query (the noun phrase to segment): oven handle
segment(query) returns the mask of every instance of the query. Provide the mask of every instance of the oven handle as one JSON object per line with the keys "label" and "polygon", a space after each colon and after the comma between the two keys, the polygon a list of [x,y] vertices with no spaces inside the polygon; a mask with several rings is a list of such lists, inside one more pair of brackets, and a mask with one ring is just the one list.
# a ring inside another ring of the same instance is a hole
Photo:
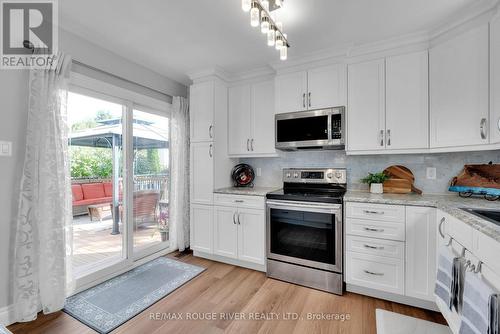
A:
{"label": "oven handle", "polygon": [[293,210],[298,211],[315,212],[334,213],[339,213],[342,209],[342,205],[340,204],[312,203],[310,202],[304,202],[282,201],[277,201],[269,200],[265,203],[267,203],[268,208],[283,209]]}

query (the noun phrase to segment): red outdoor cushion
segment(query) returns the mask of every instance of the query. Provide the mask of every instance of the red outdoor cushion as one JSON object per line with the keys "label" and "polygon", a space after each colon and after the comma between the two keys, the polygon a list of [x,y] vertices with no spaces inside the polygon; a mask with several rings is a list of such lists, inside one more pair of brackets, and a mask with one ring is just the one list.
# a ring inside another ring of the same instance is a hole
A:
{"label": "red outdoor cushion", "polygon": [[74,184],[70,187],[72,188],[73,202],[83,200],[84,196],[82,189],[80,184]]}
{"label": "red outdoor cushion", "polygon": [[87,184],[82,184],[83,196],[84,194],[84,199],[89,199],[102,198],[106,197],[106,195],[104,189],[103,183],[89,183]]}
{"label": "red outdoor cushion", "polygon": [[84,199],[79,201],[75,201],[73,202],[73,206],[80,206],[97,204],[108,203],[112,203],[112,197],[104,197],[102,198]]}
{"label": "red outdoor cushion", "polygon": [[105,182],[103,183],[104,187],[105,196],[108,197],[112,197],[113,195],[113,187],[111,182]]}

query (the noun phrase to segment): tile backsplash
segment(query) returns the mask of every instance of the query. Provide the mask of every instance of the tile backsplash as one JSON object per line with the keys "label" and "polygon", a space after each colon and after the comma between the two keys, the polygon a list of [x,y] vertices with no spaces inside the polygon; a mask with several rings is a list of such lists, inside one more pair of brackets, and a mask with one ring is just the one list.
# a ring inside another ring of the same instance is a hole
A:
{"label": "tile backsplash", "polygon": [[[431,154],[385,155],[347,156],[344,151],[311,151],[287,152],[279,151],[279,158],[249,158],[241,159],[240,162],[249,164],[255,168],[262,168],[262,175],[257,177],[255,182],[256,186],[282,186],[282,169],[289,167],[330,167],[347,168],[348,174],[348,185],[350,189],[367,189],[367,185],[361,184],[359,180],[371,172],[379,172],[391,165],[403,165],[409,168],[415,176],[415,185],[425,193],[446,193],[451,179],[458,174],[465,164],[494,162],[492,163],[500,163],[500,150],[494,151],[485,151]],[[426,167],[436,167],[436,180],[426,179]]]}

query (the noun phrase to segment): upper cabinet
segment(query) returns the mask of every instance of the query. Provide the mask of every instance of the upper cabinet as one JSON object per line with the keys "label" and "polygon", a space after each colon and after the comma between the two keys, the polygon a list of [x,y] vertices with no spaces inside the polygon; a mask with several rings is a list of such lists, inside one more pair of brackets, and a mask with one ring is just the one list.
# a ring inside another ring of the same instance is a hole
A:
{"label": "upper cabinet", "polygon": [[228,154],[232,157],[250,157],[275,155],[274,120],[274,82],[271,80],[267,80],[250,84],[243,84],[229,88],[229,121]]}
{"label": "upper cabinet", "polygon": [[276,94],[276,113],[282,113],[344,106],[346,103],[346,66],[342,64],[333,65],[320,67],[304,71],[282,74],[278,75],[275,80]]}
{"label": "upper cabinet", "polygon": [[200,142],[213,141],[214,135],[215,98],[214,90],[215,90],[213,81],[204,82],[193,84],[190,88],[190,118],[191,122],[190,137],[191,142]]}
{"label": "upper cabinet", "polygon": [[430,49],[430,148],[456,147],[488,144],[489,114],[489,68],[488,64],[489,54],[489,37],[488,24],[484,24],[467,31]]}
{"label": "upper cabinet", "polygon": [[490,78],[491,82],[490,89],[491,102],[490,107],[490,142],[493,144],[500,144],[500,15],[498,15],[491,21],[490,28]]}

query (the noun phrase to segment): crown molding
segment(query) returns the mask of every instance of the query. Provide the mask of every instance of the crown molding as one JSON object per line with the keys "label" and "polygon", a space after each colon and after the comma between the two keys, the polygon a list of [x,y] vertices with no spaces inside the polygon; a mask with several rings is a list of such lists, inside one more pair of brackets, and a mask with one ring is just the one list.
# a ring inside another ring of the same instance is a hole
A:
{"label": "crown molding", "polygon": [[216,78],[221,80],[227,82],[231,80],[231,74],[230,74],[222,68],[218,66],[214,66],[216,67],[202,69],[200,70],[190,71],[186,74],[192,82],[201,81],[203,81],[207,79]]}

